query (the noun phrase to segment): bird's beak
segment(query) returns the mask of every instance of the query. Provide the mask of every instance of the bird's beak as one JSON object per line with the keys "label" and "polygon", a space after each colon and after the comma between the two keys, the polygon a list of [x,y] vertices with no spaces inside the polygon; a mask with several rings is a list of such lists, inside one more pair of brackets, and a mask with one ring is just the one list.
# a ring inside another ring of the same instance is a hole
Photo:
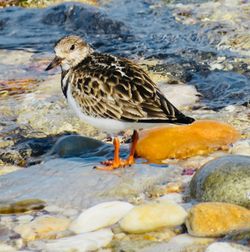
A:
{"label": "bird's beak", "polygon": [[55,56],[55,57],[52,61],[47,67],[45,70],[46,71],[47,71],[56,67],[61,64],[61,63],[63,59],[57,56]]}

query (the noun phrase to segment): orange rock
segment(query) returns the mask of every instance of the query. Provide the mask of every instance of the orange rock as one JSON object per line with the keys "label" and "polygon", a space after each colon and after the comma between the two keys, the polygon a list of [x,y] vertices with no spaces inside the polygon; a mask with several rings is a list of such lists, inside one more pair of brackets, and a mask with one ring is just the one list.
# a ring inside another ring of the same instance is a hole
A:
{"label": "orange rock", "polygon": [[166,126],[143,130],[140,135],[136,150],[137,155],[150,161],[158,163],[165,159],[173,158],[182,159],[197,155],[202,155],[210,153],[219,149],[225,150],[228,145],[239,139],[240,135],[233,127],[225,123],[209,120],[203,121],[201,120],[189,125],[171,126]]}
{"label": "orange rock", "polygon": [[218,237],[229,233],[233,231],[248,229],[250,228],[250,211],[243,207],[236,205],[227,203],[217,202],[207,202],[203,203],[200,203],[191,208],[186,219],[186,224],[189,234],[196,236],[205,237]]}

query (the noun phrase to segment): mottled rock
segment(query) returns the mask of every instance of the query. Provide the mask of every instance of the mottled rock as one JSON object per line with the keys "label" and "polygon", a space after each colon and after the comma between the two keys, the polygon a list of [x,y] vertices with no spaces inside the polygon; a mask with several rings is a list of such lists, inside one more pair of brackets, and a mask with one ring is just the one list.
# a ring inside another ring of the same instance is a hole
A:
{"label": "mottled rock", "polygon": [[188,231],[191,235],[203,237],[218,237],[229,233],[233,231],[246,228],[250,228],[250,210],[247,209],[240,206],[227,203],[213,202],[207,202],[198,204],[191,208],[189,212],[186,220],[186,224]]}
{"label": "mottled rock", "polygon": [[45,215],[40,217],[39,217],[32,221],[32,222],[25,224],[18,225],[14,230],[21,235],[22,238],[28,241],[31,241],[37,239],[51,239],[56,238],[57,233],[63,231],[67,229],[70,223],[70,220],[66,218],[62,217],[57,217]]}
{"label": "mottled rock", "polygon": [[161,252],[197,252],[204,251],[204,247],[208,244],[214,241],[210,238],[200,238],[191,236],[187,234],[182,234],[172,238],[169,242],[165,243],[162,243],[140,250],[140,252],[156,252],[154,251]]}
{"label": "mottled rock", "polygon": [[53,241],[51,241],[45,244],[45,248],[47,252],[62,252],[77,251],[81,252],[86,251],[96,251],[96,250],[106,246],[110,243],[113,237],[113,232],[109,229],[103,229],[98,231],[80,234],[78,235],[65,238],[58,239]]}
{"label": "mottled rock", "polygon": [[40,210],[44,208],[46,203],[44,201],[37,199],[25,199],[27,200],[16,201],[18,202],[6,201],[1,201],[0,204],[0,214],[6,214],[21,213],[38,210]]}
{"label": "mottled rock", "polygon": [[234,155],[229,155],[214,160],[209,162],[202,167],[197,171],[190,184],[190,188],[191,196],[195,198],[200,201],[219,201],[224,202],[233,203],[244,206],[250,208],[250,157],[246,156]]}
{"label": "mottled rock", "polygon": [[208,246],[205,252],[249,252],[250,250],[250,248],[245,246],[242,246],[237,244],[222,242],[215,242]]}
{"label": "mottled rock", "polygon": [[92,167],[99,164],[95,162],[89,163],[79,158],[70,159],[56,159],[18,171],[0,177],[0,201],[9,200],[21,200],[27,198],[38,198],[44,200],[49,205],[55,205],[59,207],[66,208],[85,209],[98,203],[113,200],[132,200],[137,196],[145,192],[151,193],[155,185],[176,181],[177,177],[181,175],[182,168],[177,166],[169,166],[165,169],[164,167],[159,168],[144,164],[136,164],[125,169],[119,169],[112,172],[99,171]]}
{"label": "mottled rock", "polygon": [[159,229],[165,227],[172,227],[177,226],[183,224],[187,215],[186,211],[182,207],[175,203],[167,200],[163,201],[145,204],[134,207],[120,222],[121,227],[125,232],[132,233],[142,233]]}
{"label": "mottled rock", "polygon": [[236,141],[239,137],[239,133],[231,126],[227,124],[210,120],[212,121],[197,121],[189,125],[174,126],[172,127],[167,126],[145,130],[141,132],[136,151],[139,156],[153,162],[160,162],[165,159],[173,158],[182,159],[197,155],[202,155],[210,153],[216,150],[226,148],[230,144]]}
{"label": "mottled rock", "polygon": [[71,224],[70,229],[71,230],[76,233],[90,232],[99,229],[110,226],[116,223],[117,222],[133,208],[133,205],[129,203],[125,202],[117,201],[113,201],[111,202],[107,202],[101,203],[90,208],[86,210]]}

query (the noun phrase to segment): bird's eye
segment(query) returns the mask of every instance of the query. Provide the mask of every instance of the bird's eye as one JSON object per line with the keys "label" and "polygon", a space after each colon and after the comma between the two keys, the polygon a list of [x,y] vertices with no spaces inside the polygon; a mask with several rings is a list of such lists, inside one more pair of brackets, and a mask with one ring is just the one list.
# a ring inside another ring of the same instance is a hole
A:
{"label": "bird's eye", "polygon": [[73,44],[70,48],[70,50],[74,50],[75,49],[75,45]]}

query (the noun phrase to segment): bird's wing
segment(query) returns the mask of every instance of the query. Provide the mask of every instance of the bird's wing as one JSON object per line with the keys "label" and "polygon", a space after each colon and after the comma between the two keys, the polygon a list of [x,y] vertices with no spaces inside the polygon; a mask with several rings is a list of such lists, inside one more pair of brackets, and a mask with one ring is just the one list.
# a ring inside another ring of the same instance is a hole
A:
{"label": "bird's wing", "polygon": [[72,95],[80,105],[84,113],[91,116],[102,118],[109,118],[123,121],[138,122],[160,122],[183,123],[189,123],[194,120],[188,117],[183,114],[168,101],[147,74],[137,65],[126,59],[116,57],[110,55],[96,54],[83,62],[76,68],[72,84]]}

